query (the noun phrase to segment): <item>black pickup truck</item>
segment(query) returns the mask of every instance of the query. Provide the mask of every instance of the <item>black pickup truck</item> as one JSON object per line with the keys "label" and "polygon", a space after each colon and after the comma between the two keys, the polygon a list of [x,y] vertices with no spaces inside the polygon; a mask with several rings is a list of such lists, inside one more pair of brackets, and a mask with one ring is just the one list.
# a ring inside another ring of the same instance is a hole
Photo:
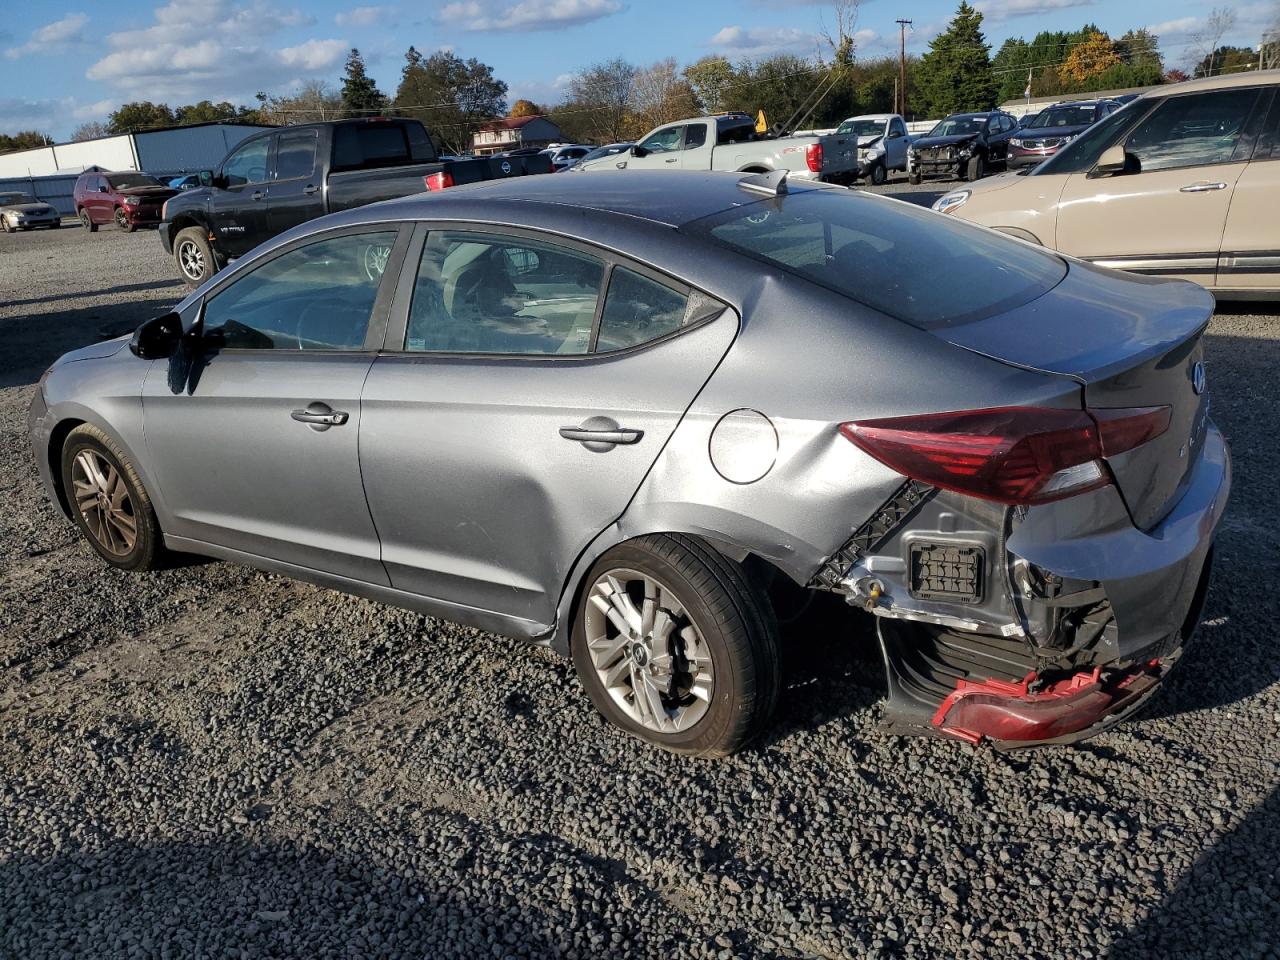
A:
{"label": "black pickup truck", "polygon": [[237,145],[203,186],[185,191],[167,201],[158,233],[166,253],[174,256],[183,279],[195,287],[231,260],[241,256],[260,243],[296,225],[326,214],[378,201],[451,186],[518,175],[552,172],[549,158],[542,155],[441,161],[424,126],[417,120],[379,117],[290,126],[251,136]]}

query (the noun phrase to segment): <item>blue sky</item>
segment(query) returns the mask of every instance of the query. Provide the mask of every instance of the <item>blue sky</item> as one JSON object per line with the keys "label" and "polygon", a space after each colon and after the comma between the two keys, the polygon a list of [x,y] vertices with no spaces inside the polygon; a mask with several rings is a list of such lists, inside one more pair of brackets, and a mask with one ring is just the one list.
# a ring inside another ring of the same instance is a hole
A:
{"label": "blue sky", "polygon": [[[289,0],[130,0],[11,3],[0,21],[0,133],[35,127],[61,139],[86,120],[101,120],[119,103],[141,98],[177,104],[206,99],[251,103],[256,89],[285,94],[310,78],[338,82],[348,48],[358,46],[384,92],[393,93],[406,47],[411,44],[426,52],[443,47],[490,63],[516,96],[555,102],[572,71],[597,60],[619,55],[642,65],[672,55],[683,64],[713,52],[736,58],[785,51],[813,57],[824,22],[833,23],[832,4],[797,0],[457,0],[453,2],[354,5],[315,0],[294,7]],[[1069,29],[1091,20],[1115,36],[1132,27],[1146,26],[1158,33],[1167,64],[1180,67],[1199,58],[1192,39],[1201,28],[1213,4],[1198,0],[977,0],[993,50],[1008,36],[1030,37],[1040,29]],[[954,0],[863,0],[857,23],[860,54],[867,56],[897,51],[897,17],[915,20],[908,47],[921,51],[955,11]],[[1238,25],[1223,41],[1253,46],[1266,25],[1280,20],[1280,0],[1249,0],[1234,4]]]}

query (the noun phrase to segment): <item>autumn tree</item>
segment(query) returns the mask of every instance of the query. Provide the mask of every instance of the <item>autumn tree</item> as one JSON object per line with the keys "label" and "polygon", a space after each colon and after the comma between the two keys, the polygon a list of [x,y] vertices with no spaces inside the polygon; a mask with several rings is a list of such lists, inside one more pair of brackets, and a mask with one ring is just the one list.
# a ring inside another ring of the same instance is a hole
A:
{"label": "autumn tree", "polygon": [[378,88],[375,81],[368,76],[362,56],[357,48],[352,48],[347,59],[341,91],[342,104],[345,115],[349,117],[371,116],[381,113],[387,105],[387,98]]}
{"label": "autumn tree", "polygon": [[596,142],[615,142],[623,140],[627,131],[637,67],[620,58],[597,63],[581,71],[571,79],[567,98],[550,117],[564,131],[573,131],[573,139],[584,139]]}
{"label": "autumn tree", "polygon": [[264,91],[256,94],[259,106],[256,112],[260,123],[281,125],[305,123],[338,119],[343,115],[343,105],[341,95],[325,82],[317,80],[307,82],[292,96],[269,96]]}
{"label": "autumn tree", "polygon": [[107,125],[100,121],[91,121],[80,124],[74,131],[71,138],[73,142],[80,142],[108,136],[110,131]]}
{"label": "autumn tree", "polygon": [[519,118],[531,116],[540,116],[545,114],[548,110],[531,100],[522,98],[517,100],[512,104],[509,116],[513,118]]}
{"label": "autumn tree", "polygon": [[111,133],[117,134],[174,125],[177,119],[173,111],[167,104],[161,103],[157,104],[150,101],[138,101],[124,104],[109,115],[108,124]]}
{"label": "autumn tree", "polygon": [[931,41],[929,51],[923,56],[916,72],[918,89],[917,102],[923,100],[922,109],[939,116],[962,111],[985,110],[993,106],[996,99],[996,89],[990,57],[990,48],[981,29],[983,14],[974,9],[966,0],[961,0],[955,16],[944,31]]}
{"label": "autumn tree", "polygon": [[660,125],[696,115],[699,111],[693,87],[681,73],[674,58],[665,58],[646,68],[637,69],[633,81],[630,107],[632,112],[628,125],[631,134],[637,137]]}
{"label": "autumn tree", "polygon": [[1097,78],[1111,68],[1121,63],[1113,42],[1105,33],[1095,32],[1085,41],[1072,47],[1059,71],[1063,83],[1070,93],[1093,89],[1101,89],[1095,83]]}

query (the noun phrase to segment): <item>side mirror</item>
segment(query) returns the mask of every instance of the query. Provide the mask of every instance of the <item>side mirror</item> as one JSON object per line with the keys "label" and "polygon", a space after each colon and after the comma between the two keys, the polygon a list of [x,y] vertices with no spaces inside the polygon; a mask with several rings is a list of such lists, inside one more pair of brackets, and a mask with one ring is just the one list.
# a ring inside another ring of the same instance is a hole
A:
{"label": "side mirror", "polygon": [[1128,164],[1129,156],[1123,143],[1117,143],[1106,149],[1101,155],[1092,172],[1093,176],[1112,175],[1124,172]]}
{"label": "side mirror", "polygon": [[199,174],[199,181],[202,186],[207,187],[212,186],[214,182],[213,174],[209,171],[201,171]]}
{"label": "side mirror", "polygon": [[98,188],[98,192],[103,193],[109,193],[109,188],[105,185],[100,185]]}
{"label": "side mirror", "polygon": [[631,148],[630,153],[633,157],[641,158],[648,155],[649,151],[642,146],[637,144]]}
{"label": "side mirror", "polygon": [[181,317],[176,313],[172,312],[146,321],[136,329],[129,343],[130,352],[143,359],[163,359],[172,356],[181,340],[183,333]]}

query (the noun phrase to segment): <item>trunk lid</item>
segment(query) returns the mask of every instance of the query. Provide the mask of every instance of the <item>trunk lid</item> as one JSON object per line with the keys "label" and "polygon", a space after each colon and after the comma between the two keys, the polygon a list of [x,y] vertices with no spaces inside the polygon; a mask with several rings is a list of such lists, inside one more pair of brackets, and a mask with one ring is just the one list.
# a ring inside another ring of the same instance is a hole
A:
{"label": "trunk lid", "polygon": [[1190,283],[1121,274],[1072,260],[1063,282],[1044,295],[1008,312],[958,325],[931,329],[932,333],[953,344],[1020,367],[1073,378],[1083,385],[1084,406],[1095,409],[1169,406],[1170,426],[1160,437],[1107,460],[1136,525],[1146,530],[1158,523],[1174,505],[1204,444],[1209,404],[1204,374],[1202,335],[1215,307],[1211,294]]}

